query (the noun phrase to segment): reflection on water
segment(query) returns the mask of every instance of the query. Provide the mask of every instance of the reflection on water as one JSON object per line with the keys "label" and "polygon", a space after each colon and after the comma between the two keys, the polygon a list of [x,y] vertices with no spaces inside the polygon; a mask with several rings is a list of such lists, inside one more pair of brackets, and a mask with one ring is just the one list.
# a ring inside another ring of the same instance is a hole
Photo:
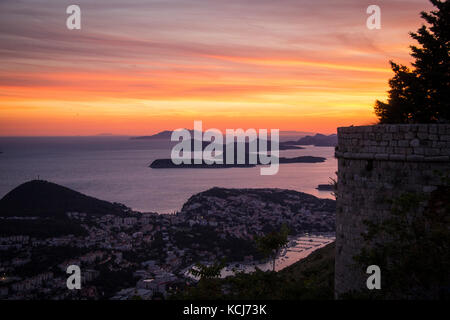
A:
{"label": "reflection on water", "polygon": [[[314,251],[325,246],[331,242],[335,241],[335,237],[331,235],[312,236],[306,235],[305,235],[290,239],[288,247],[277,257],[275,264],[275,271],[279,271],[306,257]],[[224,277],[233,274],[233,267],[237,273],[237,271],[251,272],[255,271],[256,266],[263,271],[273,270],[273,262],[269,261],[265,263],[248,265],[239,265],[233,264],[227,267],[222,273],[222,277]]]}
{"label": "reflection on water", "polygon": [[323,198],[333,198],[330,192],[316,190],[317,184],[327,184],[335,174],[337,166],[333,147],[318,147],[308,146],[301,150],[288,150],[280,151],[280,157],[312,156],[325,157],[326,161],[322,163],[304,163],[282,164],[277,175],[271,176],[260,176],[260,167],[250,168],[206,169],[149,169],[149,165],[154,159],[170,157],[170,149],[165,141],[131,140],[127,137],[56,137],[54,138],[0,138],[0,177],[0,198],[20,184],[38,177],[42,179],[61,184],[78,191],[104,200],[120,202],[136,210],[169,213],[180,210],[185,201],[194,194],[215,186],[229,188],[275,188],[290,189],[305,192]]}

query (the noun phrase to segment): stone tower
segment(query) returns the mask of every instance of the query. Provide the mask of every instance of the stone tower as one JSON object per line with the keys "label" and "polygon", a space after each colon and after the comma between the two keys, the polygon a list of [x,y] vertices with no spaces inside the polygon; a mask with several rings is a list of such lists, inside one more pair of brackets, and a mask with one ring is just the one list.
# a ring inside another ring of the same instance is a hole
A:
{"label": "stone tower", "polygon": [[367,290],[366,281],[368,276],[362,268],[355,268],[354,256],[360,253],[363,243],[362,233],[366,231],[367,227],[363,220],[381,221],[392,214],[391,206],[387,200],[395,198],[406,192],[429,193],[436,189],[442,183],[441,173],[450,173],[450,124],[406,124],[404,125],[381,125],[338,128],[338,144],[335,155],[338,159],[338,175],[336,229],[335,292],[337,299],[343,294],[352,290]]}

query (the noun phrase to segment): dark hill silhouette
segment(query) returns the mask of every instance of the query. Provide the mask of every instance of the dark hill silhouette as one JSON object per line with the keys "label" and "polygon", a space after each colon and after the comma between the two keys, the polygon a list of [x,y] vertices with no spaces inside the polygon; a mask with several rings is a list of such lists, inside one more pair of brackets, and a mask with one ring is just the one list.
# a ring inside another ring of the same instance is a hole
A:
{"label": "dark hill silhouette", "polygon": [[170,140],[172,132],[173,131],[170,131],[166,130],[153,135],[143,136],[132,137],[129,139],[136,140],[153,140],[162,139],[166,139]]}
{"label": "dark hill silhouette", "polygon": [[336,146],[337,144],[337,136],[336,134],[326,135],[321,134],[317,134],[313,136],[307,136],[303,137],[296,141],[290,141],[282,142],[281,141],[280,146],[292,145],[304,145],[325,146]]}
{"label": "dark hill silhouette", "polygon": [[[129,138],[132,140],[170,140],[173,131],[169,130],[165,130],[152,135],[137,136],[133,137]],[[280,137],[280,141],[284,141],[288,139],[297,139],[305,136],[309,134],[313,134],[311,132],[295,131],[280,131],[279,133]],[[194,133],[194,130],[188,130],[191,134],[192,137]],[[224,134],[225,136],[225,132],[221,132]]]}
{"label": "dark hill silhouette", "polygon": [[93,215],[103,215],[108,214],[121,215],[129,210],[123,204],[112,203],[94,198],[54,183],[41,180],[33,180],[20,185],[8,193],[0,201],[0,216],[34,216],[49,217],[62,216],[67,212],[81,212]]}
{"label": "dark hill silhouette", "polygon": [[[170,140],[173,131],[167,130],[165,130],[153,135],[142,136],[132,137],[129,139],[134,140]],[[188,130],[191,134],[192,135],[194,134],[194,130]]]}

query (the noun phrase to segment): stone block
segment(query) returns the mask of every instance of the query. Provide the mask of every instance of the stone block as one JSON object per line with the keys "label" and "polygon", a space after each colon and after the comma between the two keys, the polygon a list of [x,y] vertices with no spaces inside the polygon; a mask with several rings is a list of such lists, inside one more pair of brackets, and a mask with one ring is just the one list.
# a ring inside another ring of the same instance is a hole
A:
{"label": "stone block", "polygon": [[398,127],[395,125],[389,125],[388,128],[387,132],[393,133],[397,133],[398,131]]}
{"label": "stone block", "polygon": [[430,156],[425,158],[427,159],[425,160],[432,162],[446,162],[450,161],[450,157],[448,156]]}
{"label": "stone block", "polygon": [[390,154],[389,156],[389,160],[396,161],[405,161],[406,159],[406,155],[396,154]]}
{"label": "stone block", "polygon": [[438,188],[435,186],[424,186],[423,188],[423,192],[428,193],[435,191]]}
{"label": "stone block", "polygon": [[437,125],[433,124],[431,125],[429,125],[429,133],[434,134],[438,133]]}
{"label": "stone block", "polygon": [[387,160],[389,159],[389,155],[386,153],[377,153],[377,155],[376,153],[374,157],[375,159],[376,160]]}
{"label": "stone block", "polygon": [[417,135],[418,138],[422,140],[427,140],[428,138],[428,133],[424,132],[419,132]]}
{"label": "stone block", "polygon": [[424,161],[425,157],[426,156],[420,155],[407,155],[406,159],[408,160],[406,161]]}
{"label": "stone block", "polygon": [[398,146],[401,147],[408,147],[409,145],[409,141],[407,140],[399,140],[398,142]]}
{"label": "stone block", "polygon": [[420,140],[416,139],[414,139],[410,141],[410,146],[415,147],[421,146],[420,145]]}

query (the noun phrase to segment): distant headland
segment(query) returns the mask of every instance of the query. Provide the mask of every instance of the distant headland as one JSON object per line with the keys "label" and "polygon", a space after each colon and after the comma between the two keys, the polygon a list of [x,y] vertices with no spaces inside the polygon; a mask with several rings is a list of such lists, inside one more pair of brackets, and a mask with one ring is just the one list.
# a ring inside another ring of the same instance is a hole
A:
{"label": "distant headland", "polygon": [[291,141],[281,142],[279,147],[283,146],[296,145],[310,145],[322,147],[333,147],[337,145],[337,134],[325,135],[319,133],[313,136],[307,136],[303,137],[296,141]]}

